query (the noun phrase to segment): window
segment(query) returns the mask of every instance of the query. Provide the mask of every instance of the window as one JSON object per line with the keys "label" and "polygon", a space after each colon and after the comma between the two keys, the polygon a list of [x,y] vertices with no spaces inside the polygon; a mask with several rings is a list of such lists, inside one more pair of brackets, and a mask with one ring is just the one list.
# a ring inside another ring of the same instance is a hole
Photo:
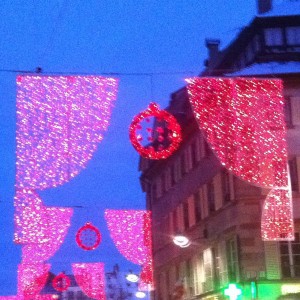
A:
{"label": "window", "polygon": [[290,45],[300,45],[300,26],[296,26],[298,27],[287,27],[286,30],[286,36],[287,44]]}
{"label": "window", "polygon": [[297,164],[297,158],[295,157],[291,159],[290,159],[288,163],[289,163],[289,167],[290,177],[292,191],[298,191],[299,189],[298,175]]}
{"label": "window", "polygon": [[198,295],[202,293],[203,293],[204,272],[203,263],[203,259],[202,255],[198,255],[194,257],[193,257],[192,261],[193,271],[194,293],[194,295]]}
{"label": "window", "polygon": [[204,291],[209,291],[213,290],[213,262],[212,251],[209,247],[209,249],[204,250],[203,255],[203,262],[205,278],[204,287]]}
{"label": "window", "polygon": [[200,189],[193,195],[194,201],[195,215],[195,219],[196,223],[200,221],[201,221],[202,216],[201,213],[201,194],[200,196],[201,191]]}
{"label": "window", "polygon": [[222,177],[222,190],[223,200],[224,204],[229,202],[230,200],[230,175],[227,170],[223,170],[221,175]]}
{"label": "window", "polygon": [[282,275],[284,277],[289,278],[300,277],[300,246],[299,233],[295,233],[295,241],[280,242],[281,267]]}
{"label": "window", "polygon": [[279,46],[283,45],[283,38],[282,29],[280,28],[265,28],[264,31],[265,42],[266,46]]}
{"label": "window", "polygon": [[195,167],[197,164],[199,160],[199,144],[197,139],[192,143],[191,148],[191,155],[192,167]]}
{"label": "window", "polygon": [[287,97],[285,100],[284,110],[286,126],[290,128],[293,124],[292,115],[291,100],[290,97]]}
{"label": "window", "polygon": [[207,200],[208,204],[209,212],[214,212],[215,210],[215,197],[214,184],[213,180],[207,184]]}
{"label": "window", "polygon": [[189,227],[189,204],[187,200],[184,204],[183,202],[183,213],[184,229],[188,229]]}
{"label": "window", "polygon": [[186,172],[186,166],[185,161],[186,161],[184,153],[183,153],[180,158],[180,164],[181,176],[183,176]]}
{"label": "window", "polygon": [[236,237],[226,241],[226,251],[227,261],[228,273],[229,281],[232,282],[236,282],[238,279],[239,275],[238,256],[237,239]]}
{"label": "window", "polygon": [[173,232],[176,233],[177,233],[178,229],[178,218],[177,209],[175,209],[172,214],[173,226]]}

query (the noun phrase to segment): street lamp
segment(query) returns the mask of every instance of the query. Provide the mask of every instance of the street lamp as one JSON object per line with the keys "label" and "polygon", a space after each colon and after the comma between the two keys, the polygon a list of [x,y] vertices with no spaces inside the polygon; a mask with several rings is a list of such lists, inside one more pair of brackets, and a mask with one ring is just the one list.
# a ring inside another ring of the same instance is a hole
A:
{"label": "street lamp", "polygon": [[126,279],[130,282],[137,282],[139,280],[139,276],[131,272],[130,273],[126,275]]}
{"label": "street lamp", "polygon": [[186,247],[190,246],[191,242],[189,238],[186,236],[182,234],[175,234],[177,235],[173,236],[173,243],[178,246],[182,248],[186,248]]}
{"label": "street lamp", "polygon": [[145,298],[146,297],[146,293],[145,293],[141,291],[137,291],[135,295],[137,298]]}
{"label": "street lamp", "polygon": [[182,233],[178,233],[173,236],[173,243],[178,246],[182,248],[185,248],[190,246],[194,241],[199,240],[207,239],[207,231],[205,228],[201,237],[197,237],[193,239],[191,239],[187,236]]}

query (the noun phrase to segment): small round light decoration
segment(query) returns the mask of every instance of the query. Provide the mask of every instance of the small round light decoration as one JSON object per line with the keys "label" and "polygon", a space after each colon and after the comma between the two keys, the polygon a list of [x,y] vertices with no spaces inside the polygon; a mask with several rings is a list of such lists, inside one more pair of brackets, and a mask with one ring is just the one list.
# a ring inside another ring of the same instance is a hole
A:
{"label": "small round light decoration", "polygon": [[66,275],[64,273],[60,273],[53,279],[52,284],[54,289],[60,292],[66,291],[70,286],[71,284],[70,278]]}
{"label": "small round light decoration", "polygon": [[99,245],[101,241],[101,236],[100,232],[97,227],[96,227],[89,222],[88,222],[78,230],[76,236],[76,241],[79,247],[80,247],[85,250],[92,250],[96,249]]}
{"label": "small round light decoration", "polygon": [[[160,110],[158,105],[155,103],[150,103],[147,109],[135,116],[130,126],[129,135],[132,145],[139,153],[143,157],[151,159],[164,159],[168,157],[178,148],[181,141],[181,128],[174,116],[165,110]],[[146,122],[146,137],[142,133],[142,122]],[[150,118],[155,118],[154,126],[150,126]]]}

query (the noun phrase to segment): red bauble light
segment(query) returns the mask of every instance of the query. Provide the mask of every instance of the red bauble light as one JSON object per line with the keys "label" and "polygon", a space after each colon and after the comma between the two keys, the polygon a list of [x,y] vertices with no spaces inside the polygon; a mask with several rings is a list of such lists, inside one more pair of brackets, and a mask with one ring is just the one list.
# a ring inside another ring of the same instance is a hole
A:
{"label": "red bauble light", "polygon": [[78,246],[85,250],[92,250],[96,249],[99,245],[101,241],[101,236],[100,232],[97,227],[96,227],[89,222],[88,222],[78,230],[76,236],[76,241],[78,245]]}
{"label": "red bauble light", "polygon": [[[147,109],[135,116],[130,126],[129,132],[129,136],[132,144],[134,148],[138,151],[140,155],[146,158],[153,159],[164,159],[170,156],[178,147],[181,141],[181,129],[175,117],[165,110],[160,110],[158,105],[155,103],[150,103]],[[138,134],[138,131],[142,129],[141,122],[145,120],[147,123],[151,117],[156,118],[157,124],[162,123],[162,126],[158,126],[156,123],[153,128],[149,127],[145,129],[149,134],[146,140],[151,144],[144,146],[141,143],[144,139],[141,134]]]}
{"label": "red bauble light", "polygon": [[53,288],[60,292],[66,291],[69,287],[71,284],[71,282],[68,276],[63,273],[60,273],[54,278],[52,282]]}

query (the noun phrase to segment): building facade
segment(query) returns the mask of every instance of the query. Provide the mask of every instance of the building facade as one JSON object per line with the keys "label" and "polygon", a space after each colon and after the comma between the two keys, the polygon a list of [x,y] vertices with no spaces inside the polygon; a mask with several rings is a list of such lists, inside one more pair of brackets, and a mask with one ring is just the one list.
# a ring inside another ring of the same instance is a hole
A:
{"label": "building facade", "polygon": [[[263,202],[268,191],[245,182],[224,169],[210,148],[194,117],[185,87],[173,93],[167,110],[176,117],[182,128],[183,142],[179,149],[168,159],[157,161],[140,158],[141,184],[146,196],[147,208],[152,211],[153,221],[153,247],[155,290],[152,298],[160,300],[176,299],[176,286],[183,281],[184,291],[183,299],[229,299],[225,291],[230,283],[235,283],[242,293],[237,299],[257,299],[264,300],[287,299],[300,299],[300,261],[300,67],[300,1],[290,0],[276,6],[270,1],[259,2],[260,12],[226,49],[219,51],[219,40],[206,40],[210,58],[205,63],[206,67],[200,76],[207,76],[282,78],[284,85],[285,109],[290,172],[293,195],[295,233],[295,242],[263,242],[261,238],[261,215]],[[172,237],[178,233],[188,236],[192,242],[189,247],[181,248],[173,244]]]}

